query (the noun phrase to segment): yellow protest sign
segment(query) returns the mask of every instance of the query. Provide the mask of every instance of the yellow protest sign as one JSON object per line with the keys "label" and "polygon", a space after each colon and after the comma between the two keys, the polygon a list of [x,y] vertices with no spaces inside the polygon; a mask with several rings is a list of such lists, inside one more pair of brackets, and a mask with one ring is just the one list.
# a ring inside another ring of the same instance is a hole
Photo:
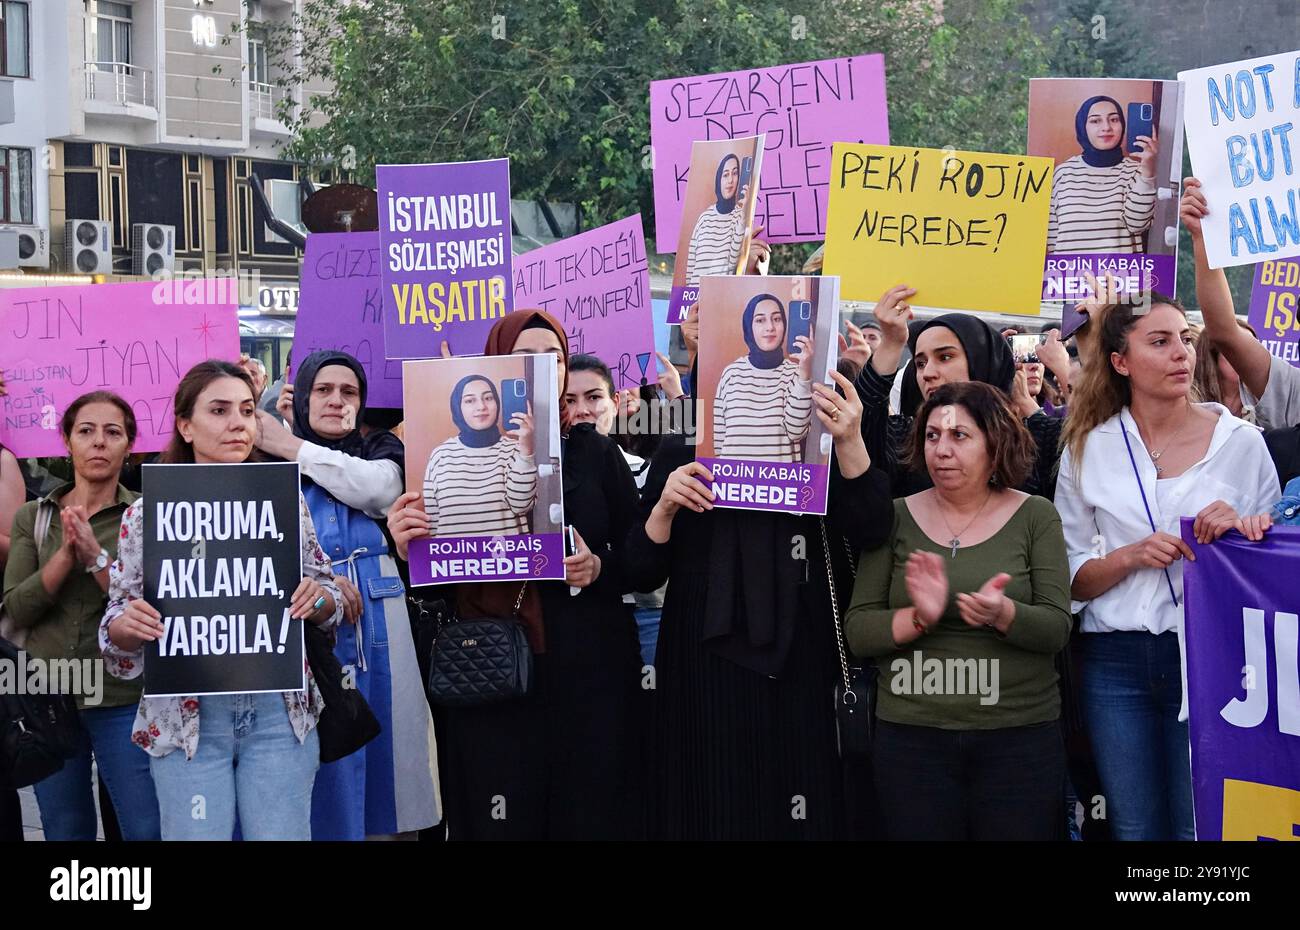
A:
{"label": "yellow protest sign", "polygon": [[874,301],[887,289],[902,282],[918,289],[914,304],[930,307],[1038,315],[1040,305],[1053,165],[1051,158],[892,146],[836,143],[833,151],[823,272],[840,276],[843,298]]}

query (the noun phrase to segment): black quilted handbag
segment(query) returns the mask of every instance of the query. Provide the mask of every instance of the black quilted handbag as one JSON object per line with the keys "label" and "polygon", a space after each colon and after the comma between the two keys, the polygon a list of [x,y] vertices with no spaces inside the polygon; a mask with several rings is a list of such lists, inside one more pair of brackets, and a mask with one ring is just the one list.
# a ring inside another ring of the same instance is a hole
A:
{"label": "black quilted handbag", "polygon": [[431,703],[449,707],[472,707],[493,704],[524,696],[529,691],[532,675],[532,654],[522,623],[516,618],[525,592],[522,587],[511,617],[457,620],[442,627],[435,637],[428,683],[428,696]]}

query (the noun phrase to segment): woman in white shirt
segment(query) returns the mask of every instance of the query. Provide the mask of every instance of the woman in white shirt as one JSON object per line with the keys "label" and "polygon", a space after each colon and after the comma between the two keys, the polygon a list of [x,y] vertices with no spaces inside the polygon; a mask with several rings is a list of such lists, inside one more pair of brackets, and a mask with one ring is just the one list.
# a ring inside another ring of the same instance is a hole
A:
{"label": "woman in white shirt", "polygon": [[1261,433],[1216,403],[1193,404],[1191,390],[1195,351],[1183,309],[1173,300],[1152,294],[1149,311],[1124,304],[1103,309],[1091,325],[1099,329],[1099,351],[1085,369],[1071,400],[1055,501],[1062,518],[1069,559],[1075,610],[1082,610],[1082,705],[1107,805],[1106,814],[1114,838],[1140,840],[1193,839],[1188,732],[1183,692],[1182,631],[1182,559],[1195,556],[1179,534],[1180,517],[1195,515],[1194,534],[1198,543],[1211,542],[1233,528],[1258,541],[1269,524],[1266,512],[1279,493],[1277,478]]}

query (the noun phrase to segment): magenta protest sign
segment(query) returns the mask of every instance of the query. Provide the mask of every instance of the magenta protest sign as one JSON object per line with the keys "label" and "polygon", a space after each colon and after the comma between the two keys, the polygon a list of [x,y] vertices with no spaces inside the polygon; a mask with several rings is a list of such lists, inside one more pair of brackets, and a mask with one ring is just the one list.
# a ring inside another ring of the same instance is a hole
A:
{"label": "magenta protest sign", "polygon": [[[308,236],[302,264],[299,309],[295,323],[294,357],[300,362],[313,352],[324,349],[347,352],[360,362],[367,375],[367,408],[400,408],[402,404],[401,362],[387,359],[384,348],[383,295],[380,273],[380,241],[378,232],[321,233]],[[290,379],[296,369],[290,367]]]}
{"label": "magenta protest sign", "polygon": [[1248,319],[1258,334],[1261,342],[1271,354],[1295,366],[1300,367],[1300,259],[1260,262],[1256,267]]}
{"label": "magenta protest sign", "polygon": [[694,141],[728,139],[765,134],[762,184],[754,224],[765,228],[759,237],[774,243],[824,240],[833,141],[889,144],[883,54],[860,56],[651,82],[650,95],[657,252],[670,253],[677,245]]}
{"label": "magenta protest sign", "polygon": [[638,214],[548,245],[514,258],[513,291],[515,307],[541,307],[561,322],[567,335],[570,354],[591,353],[609,365],[619,390],[657,382],[652,309],[642,216]]}
{"label": "magenta protest sign", "polygon": [[0,399],[0,441],[20,457],[67,455],[58,424],[69,403],[81,395],[98,389],[116,392],[132,405],[139,429],[133,452],[160,451],[172,435],[172,396],[181,377],[194,365],[210,357],[238,361],[240,349],[234,288],[211,279],[203,281],[147,282],[5,290],[0,292],[0,364],[8,394]]}
{"label": "magenta protest sign", "polygon": [[454,355],[481,354],[491,325],[512,310],[509,160],[496,159],[472,162],[416,165],[381,165],[376,168],[380,217],[381,277],[384,293],[384,346],[389,359],[439,357],[444,340]]}

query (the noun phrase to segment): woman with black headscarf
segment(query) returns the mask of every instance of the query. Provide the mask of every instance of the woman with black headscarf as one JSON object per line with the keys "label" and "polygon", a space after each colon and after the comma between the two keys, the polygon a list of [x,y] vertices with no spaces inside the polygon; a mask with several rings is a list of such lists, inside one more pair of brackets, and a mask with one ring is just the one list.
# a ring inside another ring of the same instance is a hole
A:
{"label": "woman with black headscarf", "polygon": [[1058,164],[1054,171],[1049,216],[1047,253],[1145,253],[1146,236],[1153,222],[1157,189],[1155,178],[1158,139],[1140,134],[1134,139],[1141,147],[1124,155],[1123,148],[1126,132],[1125,118],[1119,102],[1101,95],[1087,98],[1076,113],[1074,130],[1082,152]]}
{"label": "woman with black headscarf", "polygon": [[405,603],[405,590],[386,537],[377,521],[403,490],[404,446],[392,433],[381,430],[363,433],[360,426],[365,409],[367,379],[361,363],[347,353],[321,350],[304,360],[295,374],[290,432],[269,414],[259,410],[257,445],[266,453],[299,463],[307,503],[323,550],[349,584],[339,583],[345,598],[345,621],[337,628],[335,653],[381,723],[381,734],[357,752],[318,768],[312,799],[312,839],[317,840],[354,840],[420,831],[439,822],[432,718],[425,700]]}
{"label": "woman with black headscarf", "polygon": [[459,434],[440,443],[430,454],[424,477],[424,504],[430,519],[430,532],[444,536],[515,535],[529,532],[528,517],[536,501],[538,475],[534,454],[534,436],[532,412],[514,414],[508,427],[513,433],[503,433],[499,422],[501,407],[499,393],[491,379],[478,374],[465,376],[453,387],[450,398],[450,414]]}
{"label": "woman with black headscarf", "polygon": [[703,275],[736,275],[745,233],[745,206],[749,185],[741,185],[741,165],[737,155],[727,153],[719,163],[715,178],[716,201],[701,212],[694,226],[687,253],[686,287],[698,286]]}
{"label": "woman with black headscarf", "polygon": [[794,463],[802,461],[802,444],[810,429],[812,412],[811,370],[813,353],[811,337],[797,336],[798,352],[794,360],[786,358],[787,310],[773,294],[758,294],[748,302],[742,316],[743,333],[749,352],[726,366],[720,376],[713,409],[713,432],[715,453],[717,457]]}
{"label": "woman with black headscarf", "polygon": [[869,838],[874,818],[869,764],[838,759],[832,695],[840,674],[833,604],[846,605],[858,550],[876,547],[888,537],[893,519],[887,474],[868,457],[859,426],[861,407],[850,381],[835,371],[834,385],[812,384],[813,409],[834,442],[827,517],[714,508],[708,469],[694,460],[694,436],[668,435],[656,452],[642,496],[642,520],[628,537],[626,563],[637,591],[667,583],[655,665],[655,711],[651,749],[650,825],[656,839],[807,839]]}
{"label": "woman with black headscarf", "polygon": [[[498,703],[469,707],[439,707],[438,719],[448,837],[453,840],[635,839],[641,833],[641,783],[644,691],[636,623],[621,594],[631,590],[623,544],[636,519],[637,489],[620,449],[589,422],[568,426],[562,439],[563,522],[577,531],[577,553],[565,558],[565,580],[526,583],[510,582],[466,582],[441,586],[437,595],[452,602],[459,619],[518,616],[533,653],[533,679],[527,695]],[[561,383],[553,402],[561,403],[567,382],[567,338],[561,325],[545,311],[519,309],[504,316],[489,332],[485,355],[555,354]],[[405,553],[411,539],[429,534],[429,519],[415,494],[404,494],[390,510],[388,522],[400,552]]]}
{"label": "woman with black headscarf", "polygon": [[[904,451],[909,445],[916,413],[924,401],[943,384],[974,380],[999,388],[1007,397],[1009,406],[1020,415],[1038,447],[1030,478],[1018,489],[1052,499],[1055,488],[1055,473],[1062,420],[1045,416],[1028,395],[1023,373],[1017,373],[1007,338],[976,316],[963,313],[949,313],[909,326],[912,312],[908,301],[917,291],[903,284],[887,290],[873,311],[882,331],[882,340],[854,382],[863,407],[862,431],[868,453],[891,473],[894,497],[906,496],[930,487],[929,474],[900,466]],[[913,357],[901,374],[902,381],[899,414],[891,415],[888,408],[890,391],[904,346],[910,348]]]}

